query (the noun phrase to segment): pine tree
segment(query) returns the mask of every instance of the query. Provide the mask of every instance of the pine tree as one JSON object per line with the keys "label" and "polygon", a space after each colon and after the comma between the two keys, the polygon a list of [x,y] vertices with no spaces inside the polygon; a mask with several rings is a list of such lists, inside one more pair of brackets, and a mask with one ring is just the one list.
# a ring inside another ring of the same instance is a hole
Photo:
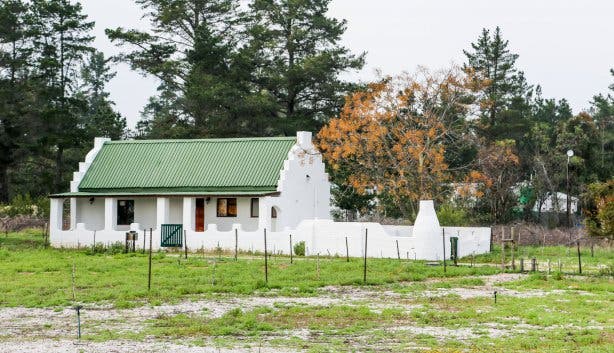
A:
{"label": "pine tree", "polygon": [[87,63],[84,63],[81,69],[80,76],[82,82],[77,97],[86,102],[87,109],[82,116],[82,124],[85,128],[86,138],[91,141],[94,137],[103,136],[115,139],[120,139],[127,134],[126,119],[119,113],[114,110],[114,104],[109,98],[109,94],[105,89],[107,83],[115,77],[116,73],[112,71],[109,65],[110,59],[106,59],[103,53],[96,51],[90,57]]}
{"label": "pine tree", "polygon": [[28,63],[32,55],[30,20],[27,4],[20,0],[8,0],[0,3],[0,202],[7,202],[10,196],[10,190],[9,169],[17,162],[19,152],[28,142],[27,128],[32,124],[32,116],[28,110],[32,103],[32,95],[30,94],[29,73]]}
{"label": "pine tree", "polygon": [[346,20],[341,21],[327,16],[330,0],[255,0],[251,5],[253,23],[250,28],[253,44],[258,50],[258,56],[261,60],[260,67],[259,84],[274,96],[278,105],[276,116],[280,121],[284,134],[291,134],[300,129],[316,130],[337,113],[343,104],[343,96],[348,93],[352,85],[340,79],[339,75],[349,70],[358,70],[364,66],[364,54],[354,55],[346,48],[340,45],[341,37],[346,29]]}
{"label": "pine tree", "polygon": [[[146,17],[150,22],[152,28],[150,32],[119,28],[106,30],[107,36],[115,43],[125,49],[117,59],[129,63],[133,69],[159,79],[158,96],[150,98],[150,102],[144,109],[145,119],[137,125],[142,134],[158,137],[190,137],[219,134],[208,126],[213,121],[212,125],[216,125],[215,121],[226,114],[230,107],[216,101],[219,97],[213,84],[221,86],[234,84],[240,78],[228,76],[225,70],[232,65],[230,58],[242,44],[242,18],[238,0],[139,0],[135,1],[146,11]],[[228,97],[232,107],[242,103],[238,94],[233,97]],[[223,121],[222,126],[232,125],[232,121]]]}
{"label": "pine tree", "polygon": [[38,88],[38,106],[42,128],[40,136],[40,144],[51,156],[54,165],[53,191],[64,190],[70,172],[66,167],[65,153],[68,149],[80,146],[85,137],[79,117],[85,110],[86,103],[76,97],[78,72],[85,56],[93,51],[91,44],[93,40],[91,33],[95,23],[87,21],[87,16],[83,12],[80,3],[73,3],[67,0],[33,0],[31,4],[33,15],[34,45],[37,55],[35,62],[35,78]]}
{"label": "pine tree", "polygon": [[483,29],[478,41],[471,44],[472,51],[463,51],[467,59],[464,68],[476,71],[487,83],[487,87],[481,92],[479,98],[482,107],[481,116],[483,125],[488,128],[494,128],[498,125],[505,123],[506,118],[502,113],[516,105],[516,109],[523,104],[522,99],[530,89],[525,80],[523,73],[518,71],[515,66],[518,55],[510,52],[508,48],[508,41],[503,39],[500,28],[497,26],[493,34],[487,29]]}

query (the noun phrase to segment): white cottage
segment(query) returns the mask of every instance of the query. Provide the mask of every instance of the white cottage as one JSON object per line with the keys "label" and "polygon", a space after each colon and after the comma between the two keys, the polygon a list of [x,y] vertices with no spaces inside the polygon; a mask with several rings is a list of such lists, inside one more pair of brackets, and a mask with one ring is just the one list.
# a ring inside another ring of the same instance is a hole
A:
{"label": "white cottage", "polygon": [[301,221],[308,219],[330,220],[330,186],[321,157],[312,143],[311,132],[298,132],[296,137],[239,138],[221,139],[111,141],[105,138],[96,138],[94,146],[74,174],[70,192],[51,196],[50,225],[50,240],[53,246],[75,246],[101,242],[123,241],[127,231],[141,232],[152,229],[154,233],[154,247],[174,245],[168,236],[185,234],[192,243],[199,244],[206,239],[208,233],[230,232],[234,230],[256,232],[265,229],[275,232],[296,228]]}

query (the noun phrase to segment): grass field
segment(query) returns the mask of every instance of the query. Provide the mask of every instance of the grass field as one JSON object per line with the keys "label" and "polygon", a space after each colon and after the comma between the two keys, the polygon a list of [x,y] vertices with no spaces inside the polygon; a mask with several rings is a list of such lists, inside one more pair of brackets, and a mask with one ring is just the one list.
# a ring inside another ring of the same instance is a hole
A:
{"label": "grass field", "polygon": [[0,237],[0,351],[28,350],[29,345],[58,345],[58,352],[73,344],[75,326],[73,304],[83,304],[83,339],[88,351],[159,351],[196,352],[203,347],[214,347],[230,352],[385,352],[613,352],[614,342],[614,254],[608,249],[596,248],[592,258],[589,249],[583,249],[583,276],[576,275],[577,254],[564,247],[523,247],[518,250],[525,258],[538,257],[540,265],[549,259],[563,262],[563,274],[553,267],[552,275],[543,272],[534,274],[500,273],[500,252],[475,257],[475,265],[449,266],[444,274],[442,266],[432,266],[420,261],[399,261],[395,259],[368,259],[367,286],[362,283],[362,260],[338,258],[296,258],[292,265],[287,257],[270,258],[269,283],[264,282],[264,262],[261,256],[242,254],[237,262],[230,256],[191,254],[186,261],[178,254],[154,253],[152,289],[147,291],[147,256],[140,254],[92,254],[91,249],[72,250],[44,249],[39,232],[29,231]]}

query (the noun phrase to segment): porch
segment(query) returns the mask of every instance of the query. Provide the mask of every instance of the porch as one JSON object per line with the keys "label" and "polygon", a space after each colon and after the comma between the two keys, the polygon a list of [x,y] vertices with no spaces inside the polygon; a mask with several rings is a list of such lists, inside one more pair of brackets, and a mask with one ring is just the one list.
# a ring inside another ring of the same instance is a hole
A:
{"label": "porch", "polygon": [[[205,236],[208,231],[230,232],[235,229],[251,232],[266,228],[270,231],[277,231],[279,227],[278,217],[282,211],[275,203],[275,198],[270,196],[258,197],[244,196],[240,197],[222,196],[151,197],[143,196],[108,197],[104,196],[91,196],[87,197],[51,198],[50,223],[51,233],[59,233],[73,234],[87,243],[94,241],[93,235],[97,234],[96,242],[110,242],[123,241],[125,233],[129,231],[143,232],[151,230],[159,234],[164,224],[180,224],[187,234],[194,234],[194,236]],[[92,240],[85,241],[86,233]]]}

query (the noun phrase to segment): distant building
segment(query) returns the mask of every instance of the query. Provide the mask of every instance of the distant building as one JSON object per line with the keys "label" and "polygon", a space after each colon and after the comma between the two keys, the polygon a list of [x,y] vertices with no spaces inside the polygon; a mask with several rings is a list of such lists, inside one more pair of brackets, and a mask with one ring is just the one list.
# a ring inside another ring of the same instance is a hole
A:
{"label": "distant building", "polygon": [[[539,212],[543,213],[548,212],[567,213],[567,194],[559,192],[555,193],[549,193],[544,197],[542,201],[538,200],[535,203],[533,210],[535,212]],[[570,209],[571,213],[576,213],[578,210],[579,198],[570,195]]]}

